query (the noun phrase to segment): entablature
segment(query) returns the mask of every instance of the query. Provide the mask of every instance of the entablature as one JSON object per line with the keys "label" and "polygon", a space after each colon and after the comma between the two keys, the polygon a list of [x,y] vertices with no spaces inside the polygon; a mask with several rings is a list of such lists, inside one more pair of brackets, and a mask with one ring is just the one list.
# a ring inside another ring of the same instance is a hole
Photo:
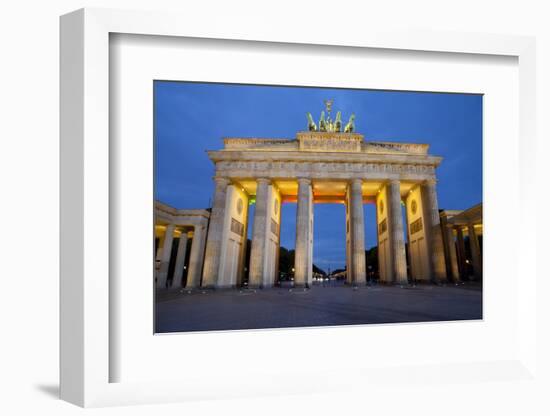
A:
{"label": "entablature", "polygon": [[429,179],[435,179],[435,166],[426,164],[372,163],[340,163],[317,161],[301,162],[285,161],[242,161],[220,161],[216,163],[216,176],[231,178],[296,178],[301,177],[315,179],[338,179],[342,180],[359,179],[365,179],[386,180],[391,179],[421,181]]}
{"label": "entablature", "polygon": [[286,152],[271,152],[247,150],[236,151],[207,151],[209,158],[216,164],[223,161],[244,162],[278,162],[309,163],[315,161],[337,163],[403,164],[422,165],[437,167],[442,162],[442,157],[428,155],[394,154],[385,154],[379,153],[375,154],[365,153],[343,153],[309,152],[292,151]]}
{"label": "entablature", "polygon": [[195,226],[207,224],[210,216],[210,211],[203,209],[177,209],[155,200],[155,218],[156,222],[161,223],[172,224],[180,226]]}

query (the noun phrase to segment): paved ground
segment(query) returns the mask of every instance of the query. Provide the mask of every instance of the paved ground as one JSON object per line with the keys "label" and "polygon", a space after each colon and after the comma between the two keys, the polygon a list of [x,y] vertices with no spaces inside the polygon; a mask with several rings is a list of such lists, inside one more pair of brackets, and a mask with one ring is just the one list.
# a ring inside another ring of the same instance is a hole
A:
{"label": "paved ground", "polygon": [[401,287],[397,286],[368,286],[355,289],[337,282],[329,284],[317,284],[311,290],[280,288],[252,291],[253,290],[195,291],[189,293],[185,291],[165,291],[157,293],[156,312],[156,332],[171,332],[318,326],[360,324],[482,319],[482,293],[480,284],[471,283],[444,286],[422,285]]}

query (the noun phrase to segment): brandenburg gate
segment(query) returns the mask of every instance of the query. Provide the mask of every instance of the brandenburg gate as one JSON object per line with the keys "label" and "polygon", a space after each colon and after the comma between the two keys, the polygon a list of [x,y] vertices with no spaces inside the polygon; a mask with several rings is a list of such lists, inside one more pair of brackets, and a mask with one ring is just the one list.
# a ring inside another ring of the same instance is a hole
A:
{"label": "brandenburg gate", "polygon": [[[405,231],[409,245],[410,274],[418,281],[436,281],[446,279],[446,269],[436,189],[436,169],[443,159],[429,154],[428,144],[370,141],[355,131],[354,115],[343,128],[340,111],[333,122],[330,115],[332,101],[327,101],[328,118],[323,111],[317,126],[309,113],[307,130],[298,132],[295,139],[257,138],[224,138],[224,149],[207,152],[215,167],[215,188],[204,256],[204,264],[200,286],[221,288],[241,286],[245,267],[249,267],[249,287],[270,287],[277,282],[282,202],[297,203],[294,285],[308,287],[312,284],[313,238],[313,203],[340,203],[346,206],[346,242],[347,284],[366,285],[364,204],[376,204],[376,218],[366,218],[376,222],[380,281],[386,283],[407,283],[407,264],[405,248]],[[255,203],[249,265],[244,265],[247,240],[248,206]],[[199,285],[198,279],[190,279],[187,288]],[[403,209],[407,215],[404,225]]]}

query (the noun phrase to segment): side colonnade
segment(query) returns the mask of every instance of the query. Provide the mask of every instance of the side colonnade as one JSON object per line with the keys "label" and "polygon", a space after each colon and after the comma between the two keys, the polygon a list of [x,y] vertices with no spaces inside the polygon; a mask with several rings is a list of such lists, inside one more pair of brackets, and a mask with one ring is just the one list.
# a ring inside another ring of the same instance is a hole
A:
{"label": "side colonnade", "polygon": [[462,211],[454,210],[446,210],[441,212],[441,226],[443,234],[444,248],[447,267],[447,274],[452,277],[453,281],[458,282],[464,280],[482,281],[482,245],[480,241],[483,236],[483,214],[482,204],[478,204],[468,209]]}
{"label": "side colonnade", "polygon": [[[187,271],[185,287],[192,288],[200,286],[206,239],[206,235],[210,214],[207,210],[178,210],[156,201],[155,206],[155,215],[156,219],[155,230],[156,251],[155,258],[155,284],[157,288],[176,287],[183,287],[184,272]],[[178,240],[175,257],[173,260],[174,239]],[[173,272],[169,281],[170,264],[173,264]],[[189,250],[189,259],[186,257]]]}

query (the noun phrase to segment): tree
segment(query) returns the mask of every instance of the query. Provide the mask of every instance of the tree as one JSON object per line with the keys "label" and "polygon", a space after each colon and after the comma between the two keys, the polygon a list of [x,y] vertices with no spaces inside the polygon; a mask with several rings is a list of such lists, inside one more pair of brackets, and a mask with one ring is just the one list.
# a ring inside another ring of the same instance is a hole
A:
{"label": "tree", "polygon": [[[280,245],[279,254],[279,273],[282,274],[283,278],[289,278],[293,275],[293,271],[295,260],[295,250],[292,249],[290,250]],[[244,280],[248,282],[251,247],[251,241],[249,238],[247,241],[245,263],[245,267]],[[313,264],[313,272],[321,274],[326,276],[326,272],[320,268]]]}
{"label": "tree", "polygon": [[[281,245],[279,255],[279,272],[286,276],[293,274],[292,269],[294,268],[295,258],[295,250],[290,250],[282,246]],[[326,276],[326,272],[314,264],[313,265],[313,272],[321,274]]]}

